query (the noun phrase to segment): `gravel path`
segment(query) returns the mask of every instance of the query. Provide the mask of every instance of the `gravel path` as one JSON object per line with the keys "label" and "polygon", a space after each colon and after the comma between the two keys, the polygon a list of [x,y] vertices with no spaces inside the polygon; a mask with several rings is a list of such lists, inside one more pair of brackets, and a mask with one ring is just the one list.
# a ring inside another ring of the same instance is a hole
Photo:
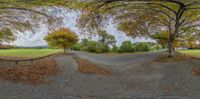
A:
{"label": "gravel path", "polygon": [[[72,52],[72,55],[64,56],[60,56],[56,58],[58,64],[62,71],[60,74],[55,77],[49,77],[51,82],[47,84],[43,85],[34,86],[25,84],[6,82],[7,81],[0,81],[0,99],[199,99],[200,95],[199,93],[200,89],[200,77],[192,76],[191,71],[192,68],[200,65],[200,61],[196,60],[190,60],[181,62],[163,63],[158,63],[152,62],[157,56],[161,54],[166,54],[163,52],[154,52],[142,54],[123,54],[111,55],[93,54],[82,52]],[[90,60],[92,62],[96,63],[100,66],[113,70],[113,75],[107,76],[98,75],[82,74],[78,72],[77,67],[78,67],[77,63],[73,58],[74,55]]]}

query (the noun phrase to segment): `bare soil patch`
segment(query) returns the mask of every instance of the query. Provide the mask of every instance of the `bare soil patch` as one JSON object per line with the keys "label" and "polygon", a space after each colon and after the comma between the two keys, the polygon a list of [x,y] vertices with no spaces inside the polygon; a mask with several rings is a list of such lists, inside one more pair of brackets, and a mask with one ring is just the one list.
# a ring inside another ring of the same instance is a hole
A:
{"label": "bare soil patch", "polygon": [[35,62],[31,64],[25,65],[20,65],[5,67],[1,67],[0,70],[0,79],[5,80],[16,82],[32,84],[33,85],[44,83],[46,83],[48,82],[46,77],[51,75],[55,75],[60,72],[60,70],[57,66],[56,61],[52,58],[48,58],[46,59],[45,59]]}
{"label": "bare soil patch", "polygon": [[105,68],[100,67],[93,63],[92,63],[89,61],[88,60],[77,57],[75,58],[79,65],[78,70],[82,73],[91,74],[106,75],[111,75],[112,73],[112,71]]}

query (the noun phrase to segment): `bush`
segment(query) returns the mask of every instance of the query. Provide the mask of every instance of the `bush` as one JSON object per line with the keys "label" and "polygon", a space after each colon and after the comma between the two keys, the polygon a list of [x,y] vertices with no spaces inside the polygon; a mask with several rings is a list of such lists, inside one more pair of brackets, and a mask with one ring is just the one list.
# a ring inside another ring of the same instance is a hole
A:
{"label": "bush", "polygon": [[90,52],[96,52],[97,42],[95,41],[89,41],[87,47],[87,51]]}
{"label": "bush", "polygon": [[88,50],[87,46],[83,46],[80,50],[81,51],[88,51]]}
{"label": "bush", "polygon": [[97,43],[97,47],[96,45],[97,49],[96,47],[96,53],[104,53],[109,52],[109,49],[106,47],[108,46],[106,46],[102,43]]}
{"label": "bush", "polygon": [[136,47],[136,51],[152,51],[153,49],[149,44],[145,42],[141,42],[141,43],[136,44],[135,49]]}
{"label": "bush", "polygon": [[158,44],[157,44],[153,46],[153,50],[159,50],[163,49],[162,45]]}
{"label": "bush", "polygon": [[72,50],[79,51],[80,51],[83,46],[81,43],[77,43],[73,48],[72,46]]}
{"label": "bush", "polygon": [[107,46],[105,44],[97,42],[98,41],[91,41],[93,40],[90,41],[85,39],[84,42],[79,43],[75,45],[72,49],[72,50],[79,51],[83,51],[97,53],[102,53],[109,52],[109,48],[107,48]]}
{"label": "bush", "polygon": [[111,52],[117,53],[119,50],[120,49],[116,46],[112,46],[114,47],[111,49]]}
{"label": "bush", "polygon": [[126,52],[134,52],[134,51],[131,41],[124,41],[120,47],[119,52],[123,53]]}

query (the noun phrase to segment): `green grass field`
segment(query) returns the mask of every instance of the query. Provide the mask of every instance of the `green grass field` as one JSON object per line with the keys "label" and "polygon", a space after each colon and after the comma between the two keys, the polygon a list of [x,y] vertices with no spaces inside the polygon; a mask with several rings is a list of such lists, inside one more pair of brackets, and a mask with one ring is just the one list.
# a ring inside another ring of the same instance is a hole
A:
{"label": "green grass field", "polygon": [[190,55],[200,57],[200,50],[181,50],[183,51],[179,51],[179,52]]}
{"label": "green grass field", "polygon": [[60,49],[10,49],[6,50],[0,50],[0,56],[5,56],[20,57],[39,57],[47,55],[58,52],[63,51]]}

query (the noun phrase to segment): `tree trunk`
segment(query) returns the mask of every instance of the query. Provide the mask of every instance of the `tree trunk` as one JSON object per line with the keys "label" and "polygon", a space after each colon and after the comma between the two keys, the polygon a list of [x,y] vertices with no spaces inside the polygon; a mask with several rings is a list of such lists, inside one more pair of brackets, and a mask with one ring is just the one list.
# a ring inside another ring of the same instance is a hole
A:
{"label": "tree trunk", "polygon": [[66,48],[64,48],[64,54],[66,54]]}
{"label": "tree trunk", "polygon": [[169,39],[168,44],[169,57],[173,57],[174,55],[174,49],[173,42],[174,40],[173,39]]}
{"label": "tree trunk", "polygon": [[64,50],[64,54],[66,54],[66,48],[64,44],[63,48]]}

